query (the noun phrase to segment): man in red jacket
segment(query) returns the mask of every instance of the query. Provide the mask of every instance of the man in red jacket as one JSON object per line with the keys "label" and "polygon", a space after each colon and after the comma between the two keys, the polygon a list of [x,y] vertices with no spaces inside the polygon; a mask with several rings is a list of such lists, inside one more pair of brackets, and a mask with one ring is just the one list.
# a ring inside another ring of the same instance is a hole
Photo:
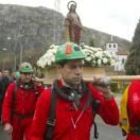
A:
{"label": "man in red jacket", "polygon": [[[108,90],[105,90],[104,94],[98,90],[95,86],[82,80],[83,60],[85,56],[79,46],[70,42],[58,47],[60,48],[57,51],[55,60],[57,64],[57,69],[61,75],[61,79],[54,82],[51,88],[46,89],[41,95],[37,103],[36,110],[33,121],[30,140],[90,140],[90,132],[96,113],[100,115],[107,124],[113,125],[117,125],[119,122],[119,111],[116,103],[113,97]],[[101,104],[94,104],[96,102]],[[94,105],[98,106],[95,108]],[[94,109],[93,111],[92,106]]]}
{"label": "man in red jacket", "polygon": [[43,90],[43,87],[40,85],[35,85],[32,79],[33,71],[33,69],[30,63],[25,62],[20,65],[19,73],[20,71],[20,78],[18,82],[16,83],[14,82],[10,84],[6,92],[3,104],[2,113],[2,118],[4,125],[4,129],[8,134],[12,134],[12,140],[29,140],[29,133],[33,116],[34,114],[36,102],[39,95]]}
{"label": "man in red jacket", "polygon": [[128,95],[127,106],[129,121],[129,125],[130,129],[126,139],[129,140],[140,140],[140,81],[138,80],[134,80],[129,86],[128,91]]}

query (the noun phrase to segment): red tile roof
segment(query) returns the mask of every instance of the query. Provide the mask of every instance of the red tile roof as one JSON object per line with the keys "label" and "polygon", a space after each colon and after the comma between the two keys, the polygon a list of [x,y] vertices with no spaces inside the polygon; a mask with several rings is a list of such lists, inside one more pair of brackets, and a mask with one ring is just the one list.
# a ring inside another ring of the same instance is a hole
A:
{"label": "red tile roof", "polygon": [[130,53],[127,51],[119,51],[118,50],[117,55],[128,55]]}

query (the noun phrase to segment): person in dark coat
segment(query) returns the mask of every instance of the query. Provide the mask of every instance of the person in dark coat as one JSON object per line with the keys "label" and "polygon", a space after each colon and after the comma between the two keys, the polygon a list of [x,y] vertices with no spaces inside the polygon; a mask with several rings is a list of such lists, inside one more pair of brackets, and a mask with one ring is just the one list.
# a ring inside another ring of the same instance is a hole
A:
{"label": "person in dark coat", "polygon": [[13,81],[11,77],[9,75],[9,70],[8,69],[4,69],[3,71],[2,69],[2,76],[0,78],[0,121],[1,119],[2,105],[4,96],[7,88],[12,81]]}

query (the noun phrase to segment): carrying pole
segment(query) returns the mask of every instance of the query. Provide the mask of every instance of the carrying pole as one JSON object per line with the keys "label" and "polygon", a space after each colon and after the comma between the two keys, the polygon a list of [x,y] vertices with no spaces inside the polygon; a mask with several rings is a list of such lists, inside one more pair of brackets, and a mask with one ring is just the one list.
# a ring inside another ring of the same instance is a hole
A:
{"label": "carrying pole", "polygon": [[[109,77],[111,81],[129,81],[136,80],[140,80],[140,75],[115,75],[111,76],[107,76]],[[88,78],[86,77],[83,79],[86,81],[92,82],[93,81],[93,77],[92,76]],[[95,77],[96,77],[96,76],[95,75]],[[101,75],[101,77],[102,77],[102,76]],[[98,76],[98,78],[99,78],[99,77]]]}

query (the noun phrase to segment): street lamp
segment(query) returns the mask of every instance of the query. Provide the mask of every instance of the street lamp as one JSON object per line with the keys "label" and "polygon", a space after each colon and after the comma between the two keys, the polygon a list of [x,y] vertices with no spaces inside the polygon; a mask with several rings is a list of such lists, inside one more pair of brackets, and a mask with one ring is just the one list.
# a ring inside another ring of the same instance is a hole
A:
{"label": "street lamp", "polygon": [[23,51],[23,47],[21,41],[20,42],[19,37],[23,37],[21,36],[17,36],[13,38],[9,37],[7,37],[7,41],[8,40],[14,39],[15,41],[14,51],[15,53],[15,69],[16,67],[16,53],[17,43],[19,43],[20,49],[20,64],[22,61]]}

